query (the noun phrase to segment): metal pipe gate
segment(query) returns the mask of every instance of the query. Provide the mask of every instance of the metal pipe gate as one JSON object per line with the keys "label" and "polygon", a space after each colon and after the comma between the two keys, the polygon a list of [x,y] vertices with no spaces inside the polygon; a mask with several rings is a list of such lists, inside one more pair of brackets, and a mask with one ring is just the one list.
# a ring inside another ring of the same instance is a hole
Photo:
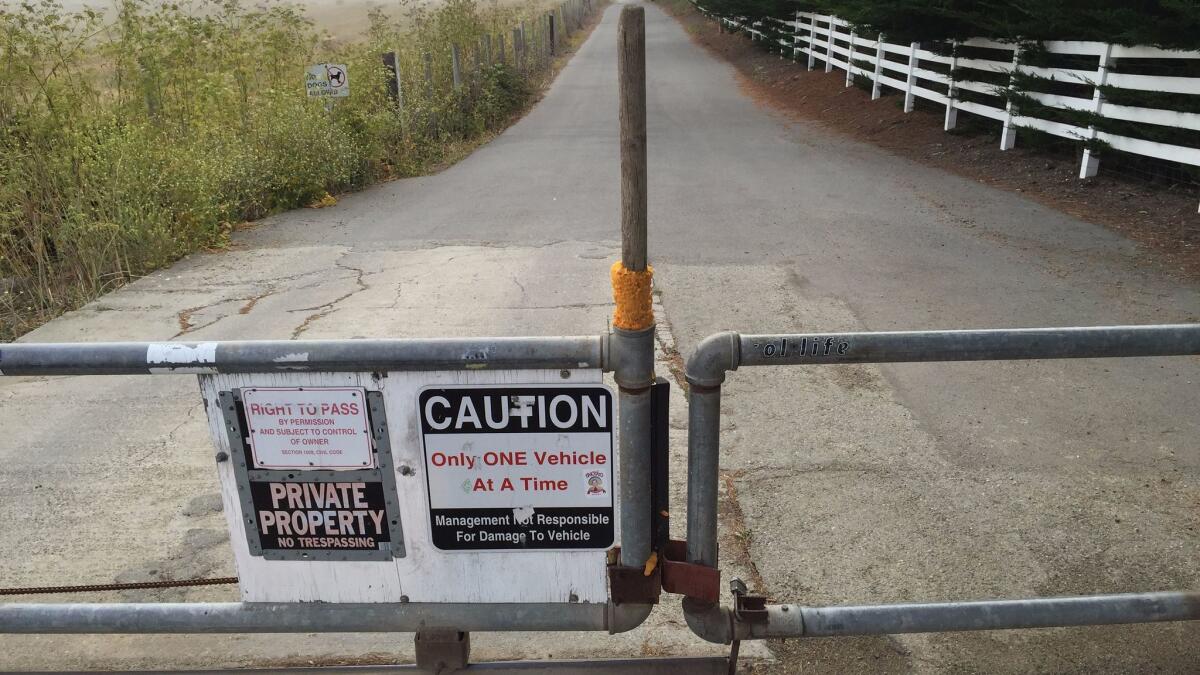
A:
{"label": "metal pipe gate", "polygon": [[[689,385],[687,563],[704,569],[717,567],[717,513],[721,385],[727,373],[743,366],[812,366],[857,363],[895,363],[1180,356],[1200,354],[1200,324],[1175,325],[900,332],[746,335],[730,332],[715,334],[701,342],[686,363],[686,378]],[[733,609],[718,605],[712,588],[684,599],[685,616],[694,633],[707,640],[724,644],[744,639],[1004,629],[1193,620],[1200,619],[1200,592],[1170,592],[1031,599],[812,608],[792,604],[766,605],[764,599],[737,595]]]}
{"label": "metal pipe gate", "polygon": [[[619,383],[646,376],[646,364],[652,364],[653,330],[641,335],[443,339],[281,341],[243,341],[188,343],[0,344],[0,376],[228,374],[233,373],[369,372],[428,370],[597,369],[615,373]],[[568,603],[241,603],[0,603],[0,633],[376,632],[569,630],[622,632],[638,627],[653,610],[651,602]],[[650,437],[649,416],[626,415],[628,395],[623,388],[619,394],[622,417],[622,465],[649,466],[649,443],[636,440]],[[649,556],[650,511],[648,493],[641,496],[646,507],[623,509],[621,545],[626,551],[644,548]]]}
{"label": "metal pipe gate", "polygon": [[612,270],[617,306],[613,333],[592,337],[70,344],[0,344],[0,376],[324,373],[451,370],[591,369],[614,373],[619,390],[619,476],[622,496],[620,553],[608,562],[608,603],[407,603],[323,602],[0,604],[0,633],[416,632],[419,665],[426,635],[432,654],[465,660],[468,631],[631,630],[649,616],[661,588],[681,595],[687,624],[700,638],[721,644],[751,639],[1093,625],[1200,619],[1200,593],[1172,592],[961,602],[823,607],[768,603],[735,587],[733,607],[720,606],[717,561],[717,500],[721,387],[728,372],[747,366],[1172,356],[1200,354],[1200,324],[1001,330],[763,335],[716,334],[704,340],[686,362],[689,391],[687,541],[667,543],[652,511],[662,497],[651,479],[652,467],[663,460],[652,451],[654,325],[646,249],[646,157],[644,27],[641,8],[625,7],[621,15],[622,262]]}

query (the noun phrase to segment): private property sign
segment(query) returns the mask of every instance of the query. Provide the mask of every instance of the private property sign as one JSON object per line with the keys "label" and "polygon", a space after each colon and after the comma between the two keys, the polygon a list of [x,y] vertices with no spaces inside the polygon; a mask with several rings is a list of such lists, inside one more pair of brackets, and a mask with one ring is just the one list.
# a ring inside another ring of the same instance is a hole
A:
{"label": "private property sign", "polygon": [[442,551],[604,549],[613,544],[614,533],[612,448],[613,409],[611,392],[603,386],[493,386],[426,389],[418,396],[433,545]]}
{"label": "private property sign", "polygon": [[248,554],[268,560],[389,560],[405,554],[397,491],[381,395],[359,386],[240,386],[218,393],[218,405],[225,415],[224,427],[235,459],[234,476]]}
{"label": "private property sign", "polygon": [[383,481],[345,481],[291,480],[253,481],[249,483],[260,545],[263,550],[290,551],[387,550],[391,543]]}

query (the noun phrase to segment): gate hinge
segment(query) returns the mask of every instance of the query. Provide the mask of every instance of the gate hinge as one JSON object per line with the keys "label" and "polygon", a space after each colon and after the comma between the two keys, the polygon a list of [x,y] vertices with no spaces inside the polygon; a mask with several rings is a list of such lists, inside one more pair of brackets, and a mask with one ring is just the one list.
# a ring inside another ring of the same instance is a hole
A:
{"label": "gate hinge", "polygon": [[660,563],[659,567],[662,571],[662,589],[668,592],[682,595],[711,603],[717,603],[720,599],[720,571],[716,568],[686,562],[686,541],[670,540],[660,552]]}

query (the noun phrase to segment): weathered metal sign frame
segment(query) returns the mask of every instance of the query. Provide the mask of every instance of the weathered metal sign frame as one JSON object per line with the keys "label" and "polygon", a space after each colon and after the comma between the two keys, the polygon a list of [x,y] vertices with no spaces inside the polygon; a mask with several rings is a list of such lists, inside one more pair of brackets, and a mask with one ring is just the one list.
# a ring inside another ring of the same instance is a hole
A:
{"label": "weathered metal sign frame", "polygon": [[[396,484],[396,498],[406,553],[388,560],[323,557],[272,559],[250,551],[247,516],[234,461],[216,463],[242,600],[248,602],[407,603],[507,603],[512,607],[543,603],[605,603],[610,600],[606,573],[607,551],[597,550],[441,552],[431,545],[424,462],[419,433],[418,391],[427,386],[444,387],[578,383],[602,384],[603,372],[581,359],[557,368],[457,370],[407,370],[285,371],[270,373],[219,373],[202,375],[200,390],[208,405],[208,428],[217,451],[236,457],[219,399],[219,393],[255,387],[359,387],[381,395],[388,429],[390,473]],[[497,570],[503,570],[504,583],[497,583]],[[370,406],[373,427],[380,423]]]}
{"label": "weathered metal sign frame", "polygon": [[[250,554],[269,560],[306,560],[385,561],[404,557],[406,553],[387,421],[382,392],[365,391],[377,468],[353,470],[279,470],[255,469],[250,466],[250,452],[244,441],[247,432],[239,420],[238,407],[242,404],[241,388],[219,392],[218,397],[232,454],[231,459],[237,484],[242,517],[246,522],[245,533]],[[269,481],[294,482],[301,479],[318,482],[370,481],[382,483],[390,542],[376,550],[285,550],[263,547],[253,501],[251,483]]]}

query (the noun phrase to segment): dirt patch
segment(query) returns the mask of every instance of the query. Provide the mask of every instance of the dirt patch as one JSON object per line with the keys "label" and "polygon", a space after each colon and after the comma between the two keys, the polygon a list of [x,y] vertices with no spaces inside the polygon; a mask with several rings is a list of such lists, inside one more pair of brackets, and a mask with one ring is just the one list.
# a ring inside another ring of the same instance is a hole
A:
{"label": "dirt patch", "polygon": [[684,0],[666,0],[658,5],[676,18],[699,45],[736,67],[743,91],[756,101],[798,120],[815,123],[896,154],[1002,189],[1012,191],[1080,219],[1107,226],[1145,247],[1168,272],[1191,278],[1200,277],[1200,190],[1193,184],[1142,180],[1106,169],[1103,160],[1099,177],[1079,180],[1080,157],[1072,150],[1020,146],[1038,144],[1025,129],[1018,132],[1018,148],[1004,152],[998,151],[1000,125],[959,110],[959,130],[943,132],[943,107],[919,108],[908,115],[902,111],[902,96],[892,93],[872,102],[869,92],[854,86],[846,88],[844,71],[825,74],[820,60],[815,71],[765,50],[741,34],[721,33],[717,23],[703,16]]}

